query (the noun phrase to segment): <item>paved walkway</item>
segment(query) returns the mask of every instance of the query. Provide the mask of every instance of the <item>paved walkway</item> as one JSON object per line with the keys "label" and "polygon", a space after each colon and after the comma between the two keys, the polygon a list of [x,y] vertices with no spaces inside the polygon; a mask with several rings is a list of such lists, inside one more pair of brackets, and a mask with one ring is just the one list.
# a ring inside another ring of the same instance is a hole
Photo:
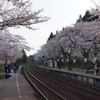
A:
{"label": "paved walkway", "polygon": [[0,100],[37,100],[36,95],[35,97],[36,94],[34,90],[33,92],[33,90],[29,84],[23,76],[19,73],[13,73],[12,79],[6,79],[0,80]]}

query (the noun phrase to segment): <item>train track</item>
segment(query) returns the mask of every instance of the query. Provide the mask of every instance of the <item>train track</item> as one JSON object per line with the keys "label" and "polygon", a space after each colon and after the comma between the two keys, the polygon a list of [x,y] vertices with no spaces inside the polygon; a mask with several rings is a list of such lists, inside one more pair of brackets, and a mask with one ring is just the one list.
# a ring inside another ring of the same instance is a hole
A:
{"label": "train track", "polygon": [[[41,70],[41,72],[39,71],[39,73],[44,74],[47,73],[48,77],[54,78],[55,80],[58,80],[61,81],[72,86],[75,87],[95,95],[94,94],[98,96],[100,96],[100,88],[95,87],[91,85],[87,85],[87,84],[76,81],[74,80],[65,79],[65,77],[64,78],[60,76],[57,76],[57,75],[54,77],[54,75],[52,75],[51,73],[46,72],[44,73],[44,71]],[[35,69],[36,72],[37,70]],[[39,70],[39,69],[38,69]]]}
{"label": "train track", "polygon": [[32,84],[39,93],[41,96],[43,100],[67,100],[65,98],[53,90],[41,81],[32,74],[28,69],[24,69],[24,73],[29,82]]}
{"label": "train track", "polygon": [[[65,98],[65,100],[69,99],[67,100],[100,100],[100,90],[97,90],[97,91],[90,88],[87,88],[85,85],[84,87],[78,84],[79,83],[75,83],[72,81],[67,81],[60,78],[62,77],[59,77],[59,78],[52,75],[48,73],[45,73],[45,72],[38,69],[37,71],[37,68],[33,68],[31,66],[31,68],[29,67],[30,72],[36,76],[37,77],[39,77],[37,78],[46,84],[46,85],[50,87],[57,92],[57,93],[63,95],[61,96]],[[51,100],[56,100],[56,99],[48,99]],[[57,100],[60,100],[58,98]]]}

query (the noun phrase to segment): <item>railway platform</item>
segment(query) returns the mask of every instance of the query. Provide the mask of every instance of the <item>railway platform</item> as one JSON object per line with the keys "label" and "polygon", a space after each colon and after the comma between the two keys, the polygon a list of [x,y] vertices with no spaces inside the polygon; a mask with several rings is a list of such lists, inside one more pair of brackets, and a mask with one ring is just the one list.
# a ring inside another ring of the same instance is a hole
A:
{"label": "railway platform", "polygon": [[4,79],[0,80],[0,100],[38,100],[36,96],[36,92],[34,91],[30,85],[26,80],[24,77],[25,76],[23,76],[19,73],[13,73],[12,78],[10,79]]}

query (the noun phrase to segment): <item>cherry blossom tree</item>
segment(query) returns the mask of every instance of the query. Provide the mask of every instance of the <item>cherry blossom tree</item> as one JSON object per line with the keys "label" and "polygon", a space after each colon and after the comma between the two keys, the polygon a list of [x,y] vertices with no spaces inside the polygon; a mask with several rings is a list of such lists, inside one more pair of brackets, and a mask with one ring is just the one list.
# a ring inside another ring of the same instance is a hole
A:
{"label": "cherry blossom tree", "polygon": [[[43,61],[41,62],[46,61],[52,61],[53,66],[54,66],[54,62],[60,55],[58,51],[56,51],[57,49],[56,50],[57,47],[55,39],[52,39],[50,40],[45,44],[41,47],[41,51],[40,49],[36,55],[35,54],[35,59],[40,59]],[[58,55],[59,55],[59,56],[58,57]]]}
{"label": "cherry blossom tree", "polygon": [[2,58],[5,63],[5,64],[10,63],[16,61],[16,59],[21,57],[22,55],[22,50],[30,50],[30,48],[26,43],[24,38],[18,35],[13,35],[8,32],[10,31],[4,30],[0,32],[0,58]]}
{"label": "cherry blossom tree", "polygon": [[[44,56],[48,58],[51,58],[52,56],[52,60],[55,56],[58,57],[64,57],[65,59],[69,59],[69,62],[71,62],[71,60],[74,56],[77,57],[75,56],[80,56],[82,58],[87,58],[84,60],[88,59],[86,60],[91,60],[91,62],[93,58],[98,56],[100,57],[100,27],[100,18],[98,17],[99,18],[95,20],[90,22],[85,22],[75,23],[73,26],[69,27],[63,28],[63,30],[59,31],[53,39],[52,42],[50,41],[41,48],[43,49],[39,51],[41,51],[40,56],[42,52],[43,55],[41,56]],[[91,17],[100,16],[100,5],[99,7],[97,4],[96,9],[94,9],[90,10],[90,12],[91,16],[89,17]],[[71,70],[71,67],[68,68]]]}
{"label": "cherry blossom tree", "polygon": [[94,57],[98,57],[100,52],[100,31],[99,26],[100,28],[100,22],[96,21],[94,21],[92,22],[76,23],[76,25],[74,27],[79,30],[80,30],[78,33],[78,38],[79,38],[77,42],[77,46],[78,50],[82,55],[86,64],[86,68],[89,69],[88,63],[90,59],[94,64],[93,59]]}
{"label": "cherry blossom tree", "polygon": [[51,49],[53,49],[52,46],[54,44],[52,44],[48,42],[49,43],[45,44],[42,46],[40,52],[39,50],[39,54],[41,54],[41,58],[44,60],[45,59],[46,60],[55,58],[54,57],[53,52],[55,51]]}
{"label": "cherry blossom tree", "polygon": [[19,26],[23,26],[30,29],[34,29],[32,28],[32,24],[35,24],[47,21],[49,18],[45,16],[46,17],[43,17],[39,15],[43,10],[40,10],[32,12],[31,8],[32,6],[32,2],[31,4],[30,0],[0,0],[0,30],[4,30],[5,28]]}
{"label": "cherry blossom tree", "polygon": [[57,58],[63,59],[61,58],[65,59],[69,59],[69,68],[71,71],[71,65],[70,67],[71,62],[71,58],[75,51],[75,45],[76,39],[74,35],[73,36],[74,30],[73,32],[73,27],[68,27],[59,32],[58,33],[55,38],[54,38],[49,41],[43,46],[41,50],[42,50],[43,54],[42,52],[43,55],[42,56],[46,57],[48,59],[53,59],[51,60],[55,59],[59,59]]}
{"label": "cherry blossom tree", "polygon": [[59,57],[57,58],[62,57],[66,59],[69,59],[69,70],[72,70],[71,65],[70,66],[72,59],[72,58],[77,56],[87,58],[88,60],[94,58],[90,55],[94,56],[96,50],[100,51],[100,35],[99,22],[83,22],[85,23],[81,22],[83,23],[78,23],[76,24],[72,27],[67,27],[65,28],[59,32],[58,33],[55,38],[52,39],[45,44],[42,48],[42,50],[40,50],[42,54],[42,58],[43,56],[50,59],[50,58],[54,59],[52,58]]}
{"label": "cherry blossom tree", "polygon": [[55,38],[57,43],[58,43],[57,46],[57,51],[63,55],[63,57],[65,60],[65,62],[67,58],[69,62],[69,70],[72,70],[71,65],[72,61],[72,57],[74,56],[78,56],[80,55],[76,55],[75,51],[76,53],[76,46],[77,36],[75,35],[77,31],[77,30],[74,29],[74,27],[68,27],[64,28],[61,32],[60,30],[59,34],[57,34]]}
{"label": "cherry blossom tree", "polygon": [[93,54],[97,53],[95,52],[96,50],[100,51],[100,27],[99,29],[100,25],[100,22],[94,21],[95,22],[91,22],[77,23],[74,27],[79,30],[80,30],[78,33],[78,38],[79,38],[77,42],[77,46],[79,47],[77,47],[82,54],[84,58],[89,58],[89,57],[91,53]]}

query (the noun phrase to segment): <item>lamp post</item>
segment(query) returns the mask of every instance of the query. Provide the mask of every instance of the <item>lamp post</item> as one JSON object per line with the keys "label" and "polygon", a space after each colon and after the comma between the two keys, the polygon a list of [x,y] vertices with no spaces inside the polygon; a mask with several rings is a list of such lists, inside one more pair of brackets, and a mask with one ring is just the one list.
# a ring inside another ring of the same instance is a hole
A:
{"label": "lamp post", "polygon": [[59,69],[59,61],[61,60],[57,59],[57,66]]}
{"label": "lamp post", "polygon": [[73,63],[76,63],[76,59],[73,59]]}
{"label": "lamp post", "polygon": [[84,62],[87,63],[87,58],[84,58]]}
{"label": "lamp post", "polygon": [[97,69],[97,65],[96,64],[97,58],[94,57],[93,60],[95,65],[94,68]]}
{"label": "lamp post", "polygon": [[82,73],[83,71],[84,66],[85,64],[87,69],[87,58],[84,58],[84,63],[85,63],[82,67]]}
{"label": "lamp post", "polygon": [[57,62],[59,62],[59,59],[57,59]]}
{"label": "lamp post", "polygon": [[60,61],[64,62],[64,59],[63,59]]}
{"label": "lamp post", "polygon": [[69,59],[66,59],[67,63],[69,62]]}
{"label": "lamp post", "polygon": [[67,57],[66,61],[69,69],[69,59]]}

